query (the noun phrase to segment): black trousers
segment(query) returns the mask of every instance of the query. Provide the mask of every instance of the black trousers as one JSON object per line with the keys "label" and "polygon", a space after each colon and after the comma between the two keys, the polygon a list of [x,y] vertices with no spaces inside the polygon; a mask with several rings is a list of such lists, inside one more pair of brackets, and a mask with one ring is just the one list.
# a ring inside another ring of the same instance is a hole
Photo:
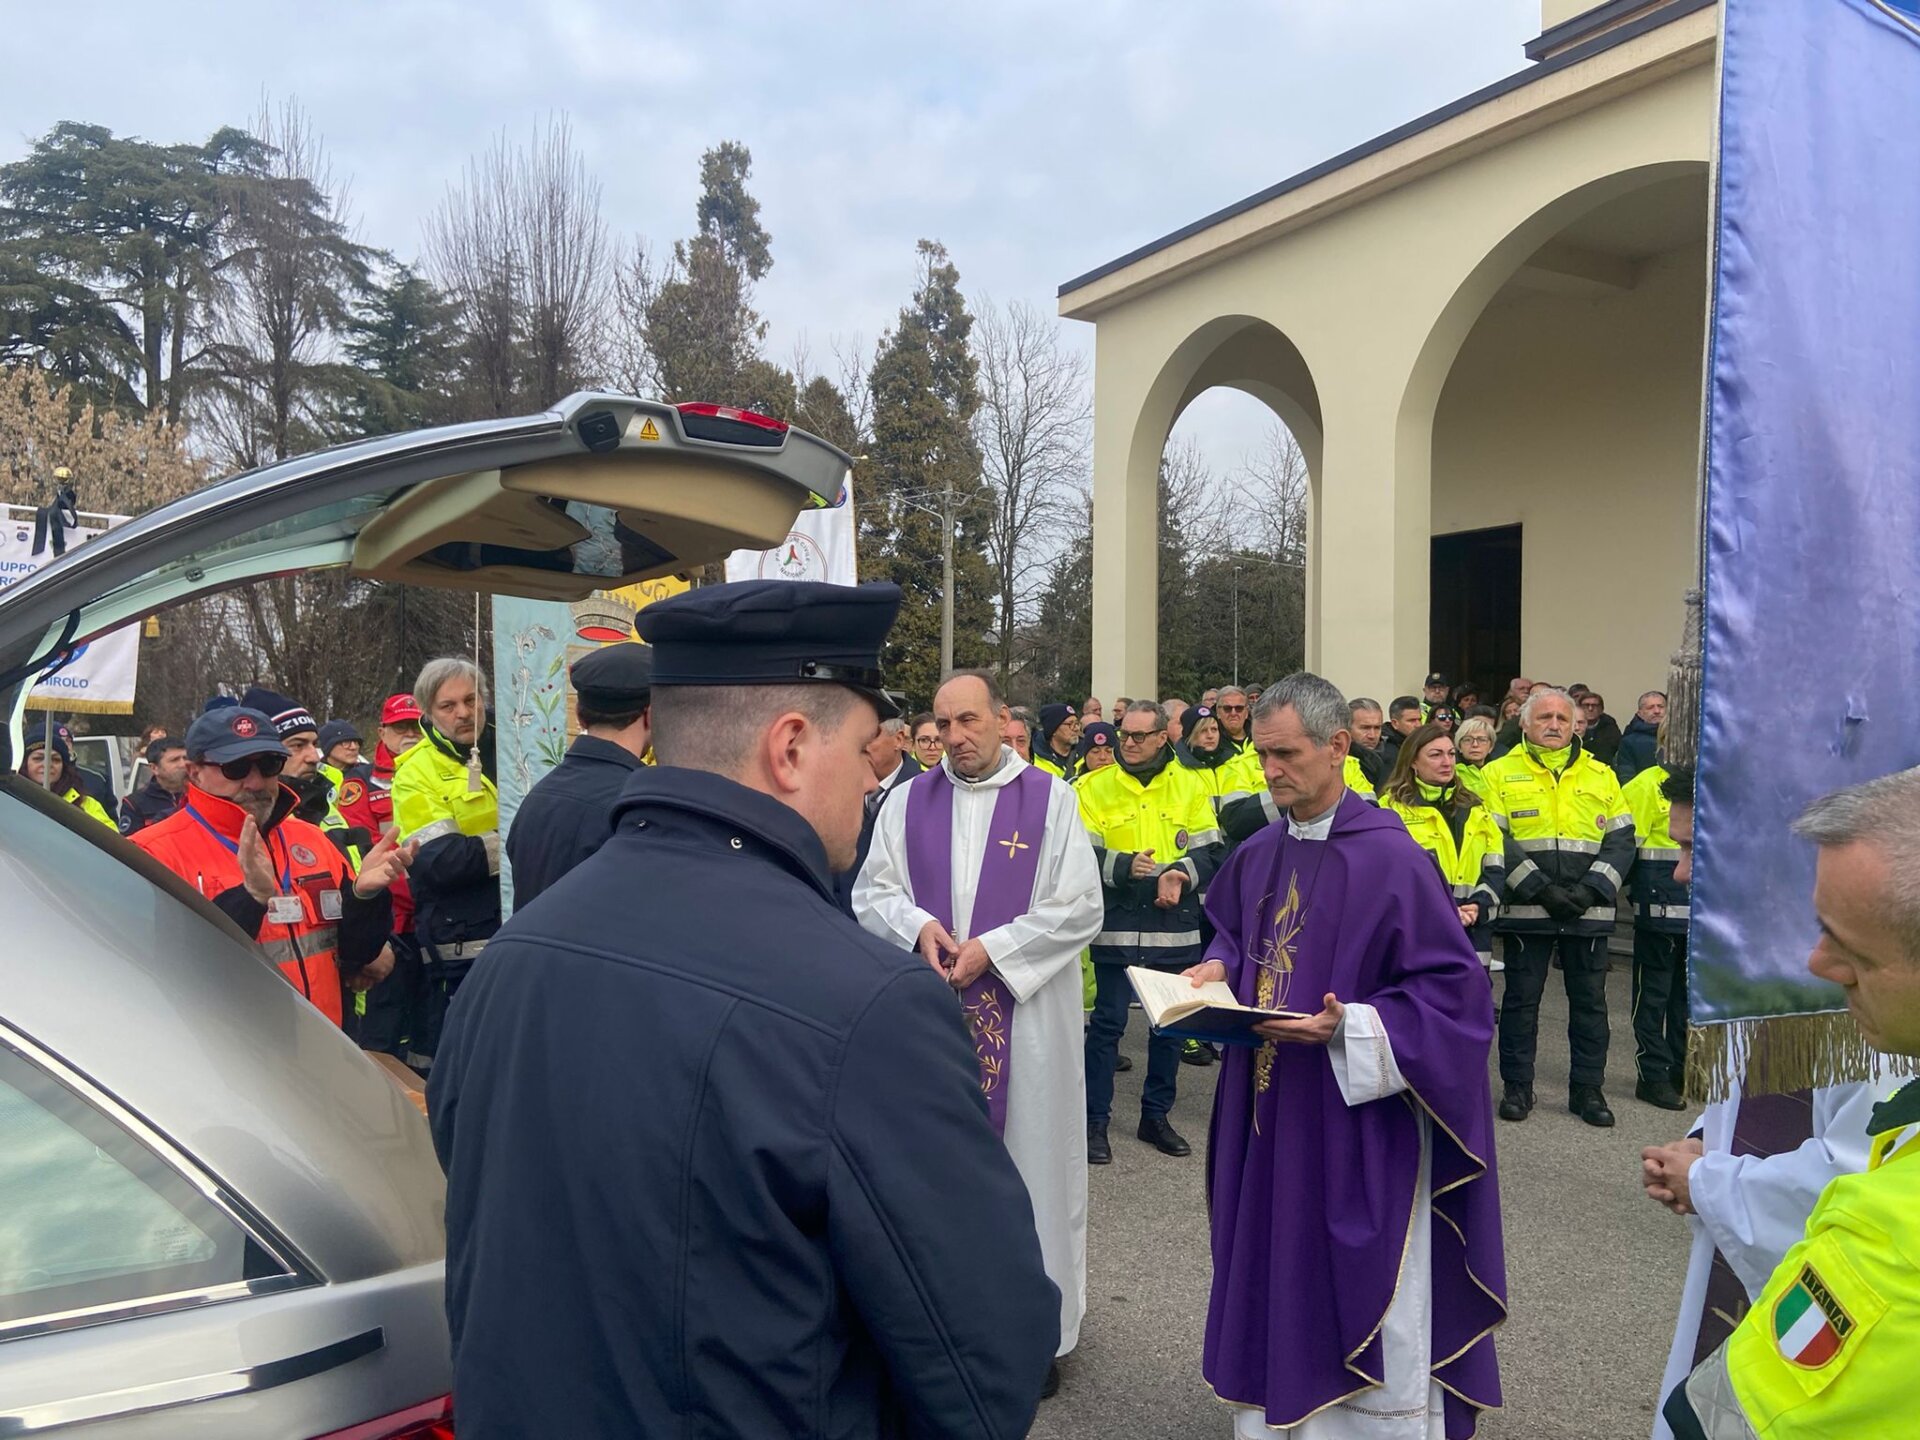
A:
{"label": "black trousers", "polygon": [[1500,1072],[1503,1082],[1531,1085],[1534,1081],[1540,1001],[1556,950],[1561,960],[1569,1008],[1570,1086],[1599,1086],[1603,1083],[1609,1039],[1609,1026],[1606,997],[1607,935],[1510,934],[1503,936],[1504,984],[1498,1024]]}
{"label": "black trousers", "polygon": [[[1127,1028],[1134,991],[1122,964],[1095,964],[1096,1000],[1088,1019],[1084,1045],[1088,1123],[1106,1124],[1110,1120],[1119,1043]],[[1166,1117],[1175,1103],[1181,1042],[1175,1038],[1149,1033],[1148,1066],[1142,1097],[1142,1117]],[[1184,961],[1175,966],[1151,967],[1169,973],[1178,973],[1193,962]]]}
{"label": "black trousers", "polygon": [[1678,1079],[1684,1069],[1689,1015],[1687,984],[1688,939],[1685,933],[1663,933],[1636,925],[1634,929],[1632,975],[1632,1020],[1639,1078],[1645,1081],[1671,1081],[1681,1088]]}
{"label": "black trousers", "polygon": [[356,1040],[362,1049],[389,1054],[410,1064],[414,1063],[415,1044],[426,1019],[426,978],[419,946],[412,933],[389,936],[396,962],[388,976],[365,994],[365,1012],[360,1018]]}

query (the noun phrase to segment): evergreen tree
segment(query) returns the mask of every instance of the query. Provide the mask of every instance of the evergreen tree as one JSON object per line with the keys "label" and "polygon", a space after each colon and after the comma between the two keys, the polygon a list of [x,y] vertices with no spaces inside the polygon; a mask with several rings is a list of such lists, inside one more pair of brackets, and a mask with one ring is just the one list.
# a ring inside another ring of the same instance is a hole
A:
{"label": "evergreen tree", "polygon": [[887,667],[892,683],[908,692],[916,704],[928,703],[939,682],[943,527],[952,525],[955,581],[954,664],[975,667],[990,660],[988,635],[993,622],[993,576],[984,554],[985,509],[980,456],[971,427],[980,403],[975,359],[967,343],[972,323],[959,287],[959,274],[942,245],[924,239],[918,244],[919,282],[893,330],[882,337],[869,381],[873,402],[870,484],[874,503],[863,519],[859,548],[861,574],[868,579],[891,579],[904,590],[903,606],[887,648]]}
{"label": "evergreen tree", "polygon": [[410,267],[401,263],[370,286],[348,322],[345,350],[358,372],[346,409],[347,424],[363,435],[390,433],[440,422],[450,414],[459,342],[458,305]]}
{"label": "evergreen tree", "polygon": [[[0,168],[0,275],[10,332],[37,331],[55,346],[50,368],[69,374],[110,367],[114,378],[96,375],[89,387],[101,398],[126,400],[177,425],[201,370],[200,327],[224,254],[224,239],[237,192],[230,182],[260,162],[261,143],[240,129],[222,128],[203,144],[162,145],[115,134],[101,126],[62,121],[36,143],[27,158]],[[22,283],[31,272],[42,277],[38,286]]]}

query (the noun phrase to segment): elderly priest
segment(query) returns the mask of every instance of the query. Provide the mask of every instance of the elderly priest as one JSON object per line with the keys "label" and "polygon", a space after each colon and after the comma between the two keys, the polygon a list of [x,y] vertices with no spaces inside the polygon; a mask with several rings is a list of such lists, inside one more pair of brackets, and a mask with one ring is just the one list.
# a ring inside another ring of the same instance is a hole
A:
{"label": "elderly priest", "polygon": [[1250,734],[1271,796],[1286,816],[1243,843],[1212,882],[1205,907],[1217,933],[1193,980],[1224,979],[1245,1004],[1307,1012],[1306,1018],[1261,1023],[1259,1046],[1233,1047],[1219,1077],[1209,1153],[1213,1275],[1202,1370],[1218,1396],[1236,1406],[1236,1435],[1319,1440],[1453,1440],[1473,1434],[1480,1409],[1500,1404],[1492,1331],[1505,1317],[1505,1284],[1487,1061],[1493,1025],[1484,978],[1444,883],[1394,814],[1371,807],[1343,783],[1351,717],[1342,694],[1323,678],[1297,673],[1261,694]]}

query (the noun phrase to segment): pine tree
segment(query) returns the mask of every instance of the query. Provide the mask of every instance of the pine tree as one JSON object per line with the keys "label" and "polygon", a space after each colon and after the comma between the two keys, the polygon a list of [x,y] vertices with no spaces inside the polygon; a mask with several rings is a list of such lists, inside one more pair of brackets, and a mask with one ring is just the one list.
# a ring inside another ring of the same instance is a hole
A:
{"label": "pine tree", "polygon": [[972,322],[959,287],[959,274],[942,244],[924,239],[918,243],[919,282],[894,329],[882,337],[869,381],[873,402],[870,485],[874,503],[863,518],[859,564],[864,578],[894,580],[904,591],[903,605],[887,649],[888,676],[918,704],[929,702],[940,680],[942,530],[952,525],[955,581],[954,663],[974,667],[990,660],[989,634],[993,621],[993,576],[984,554],[985,501],[980,456],[971,426],[980,404],[976,362],[968,343]]}
{"label": "pine tree", "polygon": [[440,422],[449,415],[457,368],[459,306],[409,266],[402,264],[371,286],[349,321],[345,351],[359,372],[346,409],[346,420],[357,433],[368,435],[390,433]]}

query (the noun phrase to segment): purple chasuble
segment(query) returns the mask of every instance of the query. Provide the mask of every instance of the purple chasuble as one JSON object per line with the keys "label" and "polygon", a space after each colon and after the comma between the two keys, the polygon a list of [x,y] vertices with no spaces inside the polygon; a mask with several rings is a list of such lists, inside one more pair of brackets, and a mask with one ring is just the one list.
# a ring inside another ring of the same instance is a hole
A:
{"label": "purple chasuble", "polygon": [[1321,1045],[1229,1046],[1218,1080],[1207,1168],[1214,1267],[1202,1371],[1220,1399],[1263,1409],[1268,1425],[1287,1426],[1385,1381],[1381,1327],[1396,1290],[1416,1201],[1421,1162],[1420,1112],[1430,1117],[1432,1377],[1443,1386],[1448,1440],[1473,1435],[1479,1409],[1501,1403],[1492,1331],[1506,1316],[1504,1263],[1487,1062],[1494,1024],[1484,975],[1444,882],[1396,818],[1347,792],[1325,842],[1293,839],[1284,822],[1270,825],[1239,847],[1210,885],[1205,909],[1217,932],[1206,958],[1221,960],[1240,1000],[1318,1012],[1325,994],[1376,1007],[1409,1090],[1349,1108]]}
{"label": "purple chasuble", "polygon": [[[1032,902],[1051,791],[1047,776],[1030,765],[998,791],[976,887],[969,929],[972,937],[999,927],[1026,913]],[[940,764],[909,782],[905,828],[908,872],[915,903],[952,932],[954,928],[953,819],[953,782]],[[1007,1090],[1011,1079],[1011,1036],[1015,1003],[1012,992],[990,966],[959,995],[981,1070],[981,1086],[996,1134],[1005,1135]]]}

